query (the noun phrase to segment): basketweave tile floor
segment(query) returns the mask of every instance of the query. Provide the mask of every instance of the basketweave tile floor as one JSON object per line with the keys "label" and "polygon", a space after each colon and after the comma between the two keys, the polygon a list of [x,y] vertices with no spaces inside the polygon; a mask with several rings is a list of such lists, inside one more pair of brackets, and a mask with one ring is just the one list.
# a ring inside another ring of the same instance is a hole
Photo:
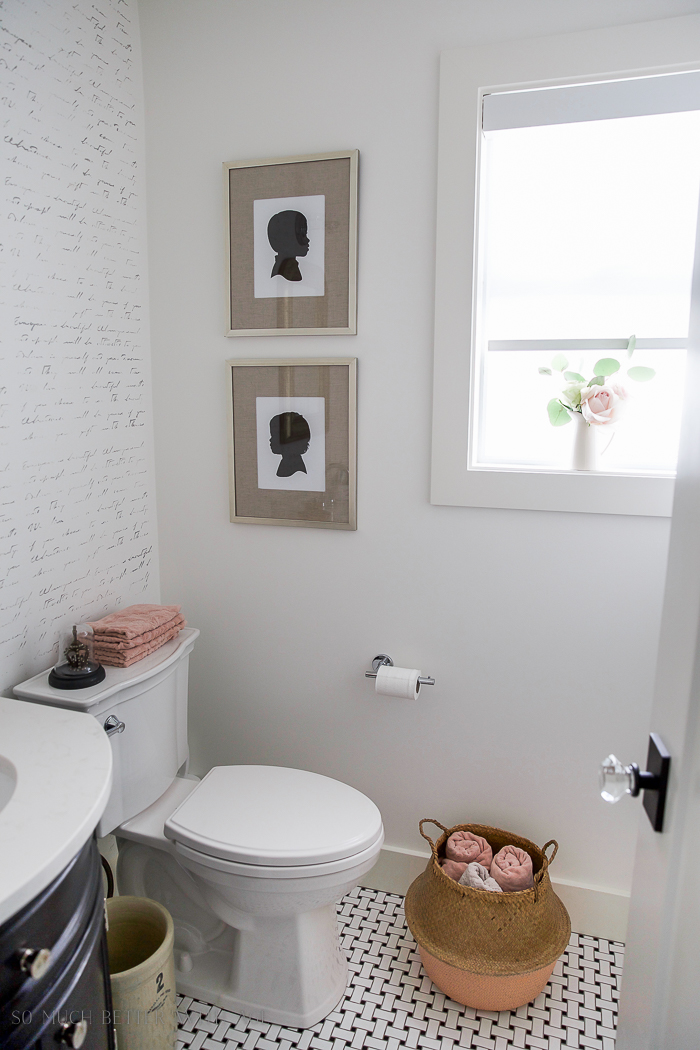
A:
{"label": "basketweave tile floor", "polygon": [[625,945],[574,933],[544,992],[533,1003],[513,1011],[493,1012],[477,1010],[455,1003],[437,990],[422,970],[416,944],[405,923],[402,896],[357,887],[338,904],[342,943],[349,960],[350,977],[345,997],[326,1019],[305,1030],[256,1021],[187,997],[178,997],[178,1050],[303,1050],[431,1050],[536,1048],[540,1050],[614,1050],[617,1008]]}

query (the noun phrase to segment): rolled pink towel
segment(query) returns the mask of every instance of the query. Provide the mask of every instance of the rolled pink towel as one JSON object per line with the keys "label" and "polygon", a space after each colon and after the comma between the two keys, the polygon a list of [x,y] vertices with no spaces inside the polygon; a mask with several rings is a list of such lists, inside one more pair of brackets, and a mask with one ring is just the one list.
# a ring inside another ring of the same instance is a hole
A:
{"label": "rolled pink towel", "polygon": [[473,863],[478,863],[490,869],[493,856],[491,847],[485,838],[466,831],[456,831],[447,839],[445,854],[447,859],[466,864]]}
{"label": "rolled pink towel", "polygon": [[467,864],[463,862],[462,863],[446,858],[442,858],[439,863],[443,871],[452,879],[459,882],[467,867]]}
{"label": "rolled pink towel", "polygon": [[513,845],[505,845],[493,859],[490,869],[491,876],[499,885],[503,891],[508,892],[522,891],[533,887],[534,883],[532,863],[532,859],[527,852]]}

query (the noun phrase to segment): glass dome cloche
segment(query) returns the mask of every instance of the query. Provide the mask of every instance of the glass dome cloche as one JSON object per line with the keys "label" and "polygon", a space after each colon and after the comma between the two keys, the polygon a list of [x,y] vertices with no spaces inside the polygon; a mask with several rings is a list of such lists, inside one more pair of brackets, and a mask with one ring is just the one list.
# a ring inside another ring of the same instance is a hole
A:
{"label": "glass dome cloche", "polygon": [[59,661],[49,673],[48,684],[56,688],[63,689],[74,689],[85,688],[98,684],[104,680],[106,675],[105,668],[94,658],[94,633],[90,624],[73,625],[70,632],[59,639]]}

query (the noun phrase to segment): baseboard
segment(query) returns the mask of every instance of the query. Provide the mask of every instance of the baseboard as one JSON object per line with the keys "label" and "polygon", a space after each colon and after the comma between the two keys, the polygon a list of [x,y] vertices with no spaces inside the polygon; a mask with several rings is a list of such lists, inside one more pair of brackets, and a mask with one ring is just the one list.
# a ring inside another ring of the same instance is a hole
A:
{"label": "baseboard", "polygon": [[629,894],[624,894],[578,884],[568,880],[561,880],[551,877],[553,888],[568,910],[574,931],[610,940],[625,942],[626,938],[630,898]]}
{"label": "baseboard", "polygon": [[[575,932],[617,941],[625,942],[629,907],[629,895],[613,892],[552,877],[552,883],[555,891],[564,904],[571,918],[572,928]],[[370,888],[405,895],[411,883],[425,868],[429,854],[384,845],[376,865],[361,880],[361,885]]]}

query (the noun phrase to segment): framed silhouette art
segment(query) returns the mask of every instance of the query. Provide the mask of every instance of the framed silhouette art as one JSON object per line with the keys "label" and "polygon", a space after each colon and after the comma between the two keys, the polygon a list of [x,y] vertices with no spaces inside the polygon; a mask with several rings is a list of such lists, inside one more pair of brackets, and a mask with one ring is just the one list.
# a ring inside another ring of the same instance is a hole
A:
{"label": "framed silhouette art", "polygon": [[230,521],[240,523],[294,526],[356,530],[356,358],[315,358],[311,359],[236,359],[227,361],[227,380],[229,400],[229,455]]}
{"label": "framed silhouette art", "polygon": [[356,334],[356,285],[358,150],[343,152],[223,164],[227,246],[228,336],[339,334]]}

